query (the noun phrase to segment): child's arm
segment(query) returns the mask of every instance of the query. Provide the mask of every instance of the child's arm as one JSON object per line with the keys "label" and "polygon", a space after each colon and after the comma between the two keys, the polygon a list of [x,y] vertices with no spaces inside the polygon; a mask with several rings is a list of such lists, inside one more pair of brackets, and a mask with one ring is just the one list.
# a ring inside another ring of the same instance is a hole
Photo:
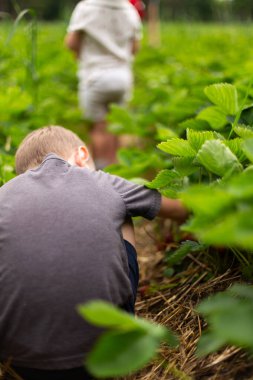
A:
{"label": "child's arm", "polygon": [[137,54],[140,49],[140,41],[136,39],[133,39],[132,44],[132,54],[135,55]]}
{"label": "child's arm", "polygon": [[121,229],[122,233],[123,239],[128,241],[130,243],[135,247],[136,245],[135,235],[133,222],[132,219],[133,218],[127,217],[125,220],[124,224],[123,224]]}
{"label": "child's arm", "polygon": [[180,200],[174,199],[170,199],[163,196],[161,198],[161,207],[159,212],[157,216],[161,216],[160,217],[172,219],[176,221],[181,223],[185,221],[189,215],[189,213]]}
{"label": "child's arm", "polygon": [[67,34],[65,38],[65,43],[67,47],[75,53],[77,59],[78,57],[79,59],[80,53],[81,45],[83,37],[83,32],[81,31],[75,31]]}

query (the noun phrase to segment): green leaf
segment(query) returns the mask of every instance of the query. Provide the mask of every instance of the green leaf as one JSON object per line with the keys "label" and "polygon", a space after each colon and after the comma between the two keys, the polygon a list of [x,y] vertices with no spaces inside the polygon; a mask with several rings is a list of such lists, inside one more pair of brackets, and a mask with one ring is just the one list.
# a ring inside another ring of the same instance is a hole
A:
{"label": "green leaf", "polygon": [[122,329],[131,329],[140,327],[138,323],[136,318],[128,313],[116,308],[110,304],[103,301],[96,300],[87,303],[83,305],[78,306],[78,310],[81,316],[87,320],[87,321],[100,327],[114,328],[119,327]]}
{"label": "green leaf", "polygon": [[215,106],[211,106],[204,109],[198,114],[197,119],[199,119],[207,121],[212,128],[216,130],[220,130],[221,129],[228,123],[226,115],[217,107]]}
{"label": "green leaf", "polygon": [[155,179],[150,182],[151,183],[146,184],[146,186],[152,189],[161,189],[170,185],[171,183],[172,185],[175,181],[176,179],[178,182],[179,178],[181,181],[181,178],[179,174],[173,171],[169,170],[161,170],[163,171],[159,172]]}
{"label": "green leaf", "polygon": [[201,337],[198,343],[196,354],[197,356],[202,357],[200,356],[205,356],[218,350],[223,346],[226,344],[226,340],[222,338],[211,332],[207,332],[209,333],[204,333]]}
{"label": "green leaf", "polygon": [[162,141],[167,140],[171,138],[177,137],[177,134],[170,128],[164,126],[160,124],[158,124],[157,126],[156,124],[157,136],[156,134],[157,139]]}
{"label": "green leaf", "polygon": [[167,264],[172,266],[173,265],[180,264],[182,261],[189,253],[194,252],[198,252],[204,249],[204,246],[194,241],[187,240],[187,241],[182,242],[179,248],[172,252],[170,251],[166,252],[166,256],[167,255],[165,260]]}
{"label": "green leaf", "polygon": [[250,169],[250,171],[245,171],[239,175],[232,177],[227,186],[227,191],[228,195],[232,196],[235,200],[251,200],[253,196],[253,173]]}
{"label": "green leaf", "polygon": [[187,132],[187,139],[190,144],[195,151],[198,152],[198,151],[206,140],[210,140],[215,139],[215,137],[214,132],[210,131],[195,131],[191,129],[188,129]]}
{"label": "green leaf", "polygon": [[109,115],[108,113],[107,119],[109,123],[109,130],[115,133],[133,133],[135,128],[135,120],[133,116],[124,108],[115,104],[113,104],[112,106],[111,104]]}
{"label": "green leaf", "polygon": [[223,112],[229,115],[235,115],[238,111],[239,107],[238,106],[238,96],[237,91],[235,86],[227,83],[218,83],[220,84],[215,84],[208,86],[204,89],[204,91],[209,100],[223,110]]}
{"label": "green leaf", "polygon": [[244,139],[251,138],[253,138],[253,127],[242,125],[238,125],[233,128],[233,129],[236,134],[240,137]]}
{"label": "green leaf", "polygon": [[183,139],[175,138],[172,139],[167,141],[168,142],[163,142],[159,144],[158,143],[158,148],[165,152],[170,154],[172,155],[184,157],[195,157],[196,153],[192,148],[189,143],[189,142]]}
{"label": "green leaf", "polygon": [[81,316],[89,322],[99,327],[103,327],[123,331],[127,331],[136,330],[140,331],[145,332],[155,337],[160,339],[166,337],[166,339],[169,339],[170,333],[166,328],[160,325],[152,323],[144,319],[136,317],[126,312],[107,302],[99,300],[95,300],[87,303],[83,305],[78,305],[78,311]]}
{"label": "green leaf", "polygon": [[179,191],[181,191],[183,187],[183,178],[177,172],[170,170],[164,170],[159,173],[158,174],[154,180],[147,184],[145,185],[148,187],[152,189],[158,189],[161,193],[164,196],[170,198],[176,198]]}
{"label": "green leaf", "polygon": [[197,171],[198,170],[198,166],[194,163],[194,158],[190,157],[173,157],[172,160],[173,165],[175,169],[182,177],[187,176]]}
{"label": "green leaf", "polygon": [[1,118],[1,122],[10,120],[24,114],[31,107],[32,101],[30,95],[26,92],[21,90],[21,88],[16,86],[8,87],[4,93],[0,93],[0,100]]}
{"label": "green leaf", "polygon": [[197,160],[209,171],[222,177],[242,170],[242,167],[236,156],[232,153],[230,149],[224,145],[221,141],[217,140],[209,140],[204,143],[199,151],[197,155]]}
{"label": "green leaf", "polygon": [[142,176],[145,171],[150,168],[154,168],[158,167],[159,169],[163,167],[163,161],[159,157],[156,152],[152,150],[144,151],[139,150],[141,149],[133,148],[122,148],[117,152],[117,156],[119,161],[119,164],[110,165],[104,170],[110,173],[116,175],[129,179],[136,177]]}
{"label": "green leaf", "polygon": [[132,177],[134,178],[130,178],[130,181],[138,185],[147,186],[148,182],[146,179],[139,177]]}
{"label": "green leaf", "polygon": [[86,364],[87,369],[95,376],[99,378],[122,376],[127,375],[143,367],[155,354],[160,343],[159,339],[139,331],[132,331],[128,332],[120,332],[108,333],[102,336],[87,359]]}
{"label": "green leaf", "polygon": [[206,216],[212,218],[217,215],[218,216],[226,209],[230,207],[233,203],[233,199],[232,195],[228,194],[224,189],[217,187],[213,186],[199,185],[194,185],[179,195],[182,199],[186,206],[196,214]]}
{"label": "green leaf", "polygon": [[179,126],[185,130],[188,129],[196,130],[197,131],[207,130],[209,126],[209,124],[204,120],[193,118],[191,119],[189,119],[180,123]]}
{"label": "green leaf", "polygon": [[243,139],[241,138],[235,138],[231,140],[223,140],[224,144],[236,155],[240,162],[244,161],[246,158],[246,157],[243,151],[242,147]]}
{"label": "green leaf", "polygon": [[252,301],[253,297],[253,286],[239,285],[238,283],[236,286],[222,293],[217,294],[210,298],[205,300],[198,306],[197,310],[206,317],[209,325],[209,330],[204,342],[209,344],[209,351],[219,348],[220,345],[226,344],[230,344],[253,350],[253,325],[252,321],[253,305]]}
{"label": "green leaf", "polygon": [[177,338],[164,326],[149,322],[143,319],[135,317],[127,313],[104,301],[92,301],[84,305],[80,305],[78,309],[80,313],[87,321],[101,327],[105,327],[113,330],[105,333],[98,339],[94,347],[87,357],[86,367],[94,376],[99,377],[123,376],[144,366],[155,354],[158,347],[163,340],[174,347],[177,343]]}
{"label": "green leaf", "polygon": [[250,161],[253,162],[253,138],[251,138],[246,140],[245,140],[243,144],[242,145],[242,149],[245,154]]}
{"label": "green leaf", "polygon": [[209,225],[203,226],[199,225],[195,232],[200,239],[207,244],[227,246],[231,247],[235,247],[253,250],[253,237],[252,233],[253,227],[253,221],[252,217],[253,213],[253,207],[248,207],[242,210],[225,215],[220,218],[216,220],[210,221]]}
{"label": "green leaf", "polygon": [[249,301],[253,301],[253,287],[252,285],[240,284],[234,284],[232,287],[227,290],[227,292],[233,296],[234,295],[239,297],[242,298],[248,299]]}
{"label": "green leaf", "polygon": [[183,189],[182,188],[181,186],[176,186],[178,187],[172,188],[173,187],[162,189],[160,191],[161,195],[167,198],[169,198],[176,199],[178,196],[178,192]]}

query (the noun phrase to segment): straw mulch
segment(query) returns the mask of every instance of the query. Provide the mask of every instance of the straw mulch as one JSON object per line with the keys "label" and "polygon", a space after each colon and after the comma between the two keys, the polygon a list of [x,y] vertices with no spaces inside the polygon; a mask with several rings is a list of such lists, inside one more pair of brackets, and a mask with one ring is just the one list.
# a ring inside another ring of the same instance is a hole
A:
{"label": "straw mulch", "polygon": [[[212,270],[204,260],[204,256],[201,252],[198,256],[188,255],[185,267],[182,272],[168,278],[164,276],[165,265],[164,260],[164,250],[169,248],[157,240],[157,227],[155,232],[153,224],[144,224],[137,227],[137,245],[141,270],[141,277],[139,297],[136,307],[137,315],[149,319],[167,326],[180,337],[180,347],[173,350],[166,346],[161,347],[157,357],[148,367],[139,373],[125,378],[124,380],[205,380],[245,380],[253,379],[253,362],[245,352],[235,347],[228,347],[218,353],[210,355],[204,358],[195,357],[196,344],[206,324],[195,311],[195,307],[202,299],[215,292],[224,290],[233,283],[241,280],[239,271],[236,267],[214,275]],[[158,231],[164,237],[164,225]],[[163,249],[158,250],[159,246]]]}

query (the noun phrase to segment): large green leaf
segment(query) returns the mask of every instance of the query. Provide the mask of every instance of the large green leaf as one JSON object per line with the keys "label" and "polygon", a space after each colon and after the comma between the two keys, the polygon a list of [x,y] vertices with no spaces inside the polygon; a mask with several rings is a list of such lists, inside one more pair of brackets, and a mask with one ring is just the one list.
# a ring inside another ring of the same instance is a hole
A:
{"label": "large green leaf", "polygon": [[99,378],[122,376],[126,375],[144,366],[155,354],[160,343],[159,339],[139,331],[131,331],[129,332],[120,332],[108,333],[101,337],[101,338],[87,359],[86,364],[87,369],[95,376]]}
{"label": "large green leaf", "polygon": [[253,285],[249,286],[245,284],[235,284],[230,288],[229,289],[229,294],[231,294],[233,296],[241,297],[246,299],[250,301],[253,301]]}
{"label": "large green leaf", "polygon": [[204,91],[209,100],[223,110],[223,112],[229,115],[235,115],[238,111],[239,107],[238,106],[238,98],[237,91],[235,86],[227,83],[218,83],[220,84],[215,84],[208,86],[204,89]]}
{"label": "large green leaf", "polygon": [[233,203],[233,197],[228,192],[221,188],[213,186],[207,186],[202,184],[193,186],[181,193],[180,196],[187,207],[194,212],[194,214],[206,216],[211,217],[219,216],[221,212],[230,207]]}
{"label": "large green leaf", "polygon": [[253,237],[252,233],[253,227],[252,217],[253,213],[253,172],[250,170],[234,176],[228,180],[212,186],[207,186],[201,185],[192,187],[186,190],[180,195],[183,201],[189,209],[193,210],[194,215],[183,228],[187,231],[191,232],[197,235],[199,239],[207,244],[220,245],[229,247],[233,246],[245,249],[253,250]]}
{"label": "large green leaf", "polygon": [[103,301],[95,300],[84,305],[80,305],[78,308],[79,314],[89,322],[101,327],[106,327],[115,328],[119,326],[122,329],[131,329],[140,327],[137,321],[133,316],[114,307],[110,304]]}
{"label": "large green leaf", "polygon": [[[209,325],[209,329],[206,335],[200,340],[199,349],[199,354],[205,354],[216,350],[226,343],[253,350],[253,324],[252,322],[253,306],[252,300],[253,296],[253,287],[251,286],[237,284],[225,292],[217,294],[210,298],[204,301],[199,305],[197,310],[206,317]],[[208,345],[208,349],[204,348],[204,344]]]}
{"label": "large green leaf", "polygon": [[[123,331],[128,330],[136,330],[140,331],[145,332],[157,338],[161,338],[168,339],[168,343],[171,336],[169,330],[162,326],[157,324],[153,323],[141,318],[137,318],[133,315],[126,312],[107,302],[99,300],[95,300],[87,303],[83,305],[78,305],[78,310],[81,316],[89,322],[97,326],[101,327],[110,328],[115,330],[119,330]],[[171,338],[171,345],[174,338]]]}
{"label": "large green leaf", "polygon": [[171,139],[166,142],[163,142],[159,144],[158,143],[158,148],[165,152],[170,154],[172,155],[184,157],[195,157],[196,153],[192,147],[190,146],[189,142],[183,139],[175,138]]}
{"label": "large green leaf", "polygon": [[190,129],[188,129],[187,132],[187,139],[190,144],[194,150],[198,152],[198,151],[206,140],[211,140],[216,138],[213,131],[197,131]]}
{"label": "large green leaf", "polygon": [[215,130],[219,130],[223,128],[228,122],[227,118],[225,113],[215,106],[211,106],[204,109],[198,114],[197,119],[199,119],[207,121],[211,127]]}
{"label": "large green leaf", "polygon": [[253,227],[253,207],[245,207],[247,208],[236,212],[231,212],[230,214],[222,216],[222,215],[214,221],[205,227],[202,225],[195,226],[195,232],[200,239],[207,244],[227,246],[231,247],[235,247],[253,250],[253,233],[252,235]]}
{"label": "large green leaf", "polygon": [[84,305],[79,306],[79,312],[88,322],[100,327],[104,327],[110,330],[103,334],[97,341],[94,347],[87,357],[86,366],[93,375],[99,378],[126,375],[142,367],[154,356],[159,345],[163,341],[173,346],[177,345],[177,338],[165,327],[134,316],[127,313],[106,302],[97,300],[99,301],[92,301]]}
{"label": "large green leaf", "polygon": [[253,198],[253,172],[252,170],[248,170],[232,178],[229,182],[227,186],[227,194],[228,196],[232,196],[235,200],[252,200]]}
{"label": "large green leaf", "polygon": [[209,333],[204,333],[201,337],[198,343],[197,350],[196,352],[197,356],[204,356],[214,352],[218,350],[223,346],[226,344],[226,340],[215,334],[211,332],[207,332]]}
{"label": "large green leaf", "polygon": [[222,177],[242,170],[242,167],[236,156],[232,153],[230,149],[224,145],[221,141],[217,140],[207,140],[202,146],[197,155],[197,160],[209,171]]}

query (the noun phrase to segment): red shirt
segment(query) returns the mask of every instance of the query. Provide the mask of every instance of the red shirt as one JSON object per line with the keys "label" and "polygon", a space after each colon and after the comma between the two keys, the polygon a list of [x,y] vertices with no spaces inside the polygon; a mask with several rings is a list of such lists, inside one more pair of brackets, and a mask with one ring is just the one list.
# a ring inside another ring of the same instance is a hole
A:
{"label": "red shirt", "polygon": [[145,14],[145,7],[144,3],[140,0],[129,0],[131,4],[135,7],[139,14],[142,19],[144,18]]}

